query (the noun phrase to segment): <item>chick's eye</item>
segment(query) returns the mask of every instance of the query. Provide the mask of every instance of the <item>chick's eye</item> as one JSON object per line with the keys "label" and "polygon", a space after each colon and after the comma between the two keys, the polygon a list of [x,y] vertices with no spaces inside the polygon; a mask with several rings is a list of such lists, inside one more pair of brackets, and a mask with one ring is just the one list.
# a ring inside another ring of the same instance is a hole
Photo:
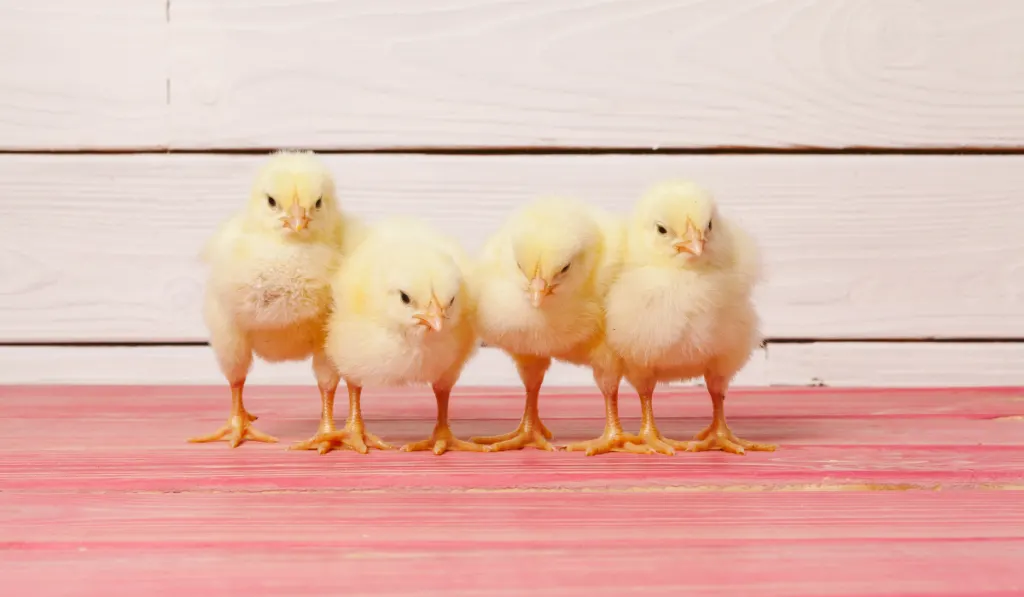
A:
{"label": "chick's eye", "polygon": [[268,205],[273,208],[277,206],[277,202],[276,201],[273,197],[268,195],[267,198]]}
{"label": "chick's eye", "polygon": [[318,198],[317,202],[315,203],[315,207],[316,209],[320,209],[322,206],[322,198]]}
{"label": "chick's eye", "polygon": [[449,303],[448,308],[452,307],[455,301],[455,297],[453,297]]}
{"label": "chick's eye", "polygon": [[400,297],[403,303],[408,305],[411,301],[409,295],[404,292],[400,292]]}
{"label": "chick's eye", "polygon": [[707,228],[707,230],[709,233],[712,229],[712,227],[713,221],[709,220]]}
{"label": "chick's eye", "polygon": [[570,268],[571,264],[571,262],[570,262],[563,267],[560,272],[561,274],[565,274]]}
{"label": "chick's eye", "polygon": [[663,225],[657,224],[656,228],[659,234],[663,235],[667,234],[667,230]]}

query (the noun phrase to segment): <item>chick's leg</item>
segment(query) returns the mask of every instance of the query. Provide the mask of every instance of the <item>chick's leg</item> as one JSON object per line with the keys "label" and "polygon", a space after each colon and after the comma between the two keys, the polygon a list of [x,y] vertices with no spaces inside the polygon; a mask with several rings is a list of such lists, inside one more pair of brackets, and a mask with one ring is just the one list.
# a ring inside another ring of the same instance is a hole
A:
{"label": "chick's leg", "polygon": [[435,385],[433,389],[437,405],[437,420],[433,432],[429,438],[402,446],[401,450],[406,452],[432,450],[437,456],[448,450],[481,452],[490,451],[489,447],[457,439],[453,434],[450,428],[448,418],[448,407],[451,388]]}
{"label": "chick's leg", "polygon": [[231,415],[227,423],[212,434],[191,438],[187,441],[194,443],[204,443],[216,441],[227,438],[232,448],[236,447],[248,439],[256,441],[272,443],[277,442],[276,438],[256,430],[251,424],[256,418],[245,410],[242,396],[245,379],[231,383],[232,404]]}
{"label": "chick's leg", "polygon": [[625,445],[623,451],[649,454],[656,453],[670,456],[675,454],[676,449],[686,449],[687,442],[680,442],[664,438],[656,426],[653,413],[653,393],[656,382],[652,379],[643,379],[632,382],[638,393],[640,399],[642,412],[641,428],[638,437],[638,442]]}
{"label": "chick's leg", "polygon": [[343,446],[363,454],[368,453],[370,447],[382,450],[390,450],[394,447],[382,441],[379,437],[366,431],[360,407],[361,387],[350,382],[346,382],[349,398],[349,413],[343,430],[319,434],[322,440],[336,442],[340,441]]}
{"label": "chick's leg", "polygon": [[594,377],[605,400],[606,422],[603,434],[598,438],[592,440],[570,444],[565,447],[567,451],[584,451],[587,456],[602,454],[614,451],[637,451],[632,448],[627,448],[627,444],[640,442],[639,436],[625,433],[622,428],[618,413],[618,391],[620,376],[606,373],[595,367]]}
{"label": "chick's leg", "polygon": [[317,450],[319,454],[325,454],[341,444],[342,440],[337,434],[333,415],[335,394],[340,379],[337,373],[324,353],[318,352],[313,355],[313,367],[321,397],[322,407],[320,422],[318,431],[308,440],[294,444],[289,449],[296,450]]}
{"label": "chick's leg", "polygon": [[777,446],[770,444],[760,444],[741,439],[735,436],[727,424],[724,412],[724,404],[725,396],[728,386],[728,381],[720,376],[706,375],[705,380],[713,404],[713,419],[711,425],[696,435],[695,441],[687,443],[686,450],[691,451],[700,451],[719,450],[742,455],[746,450],[759,451],[774,451]]}
{"label": "chick's leg", "polygon": [[499,436],[471,438],[472,442],[491,445],[489,451],[501,451],[521,449],[527,447],[556,452],[556,447],[548,441],[551,435],[541,421],[539,413],[539,391],[551,362],[550,358],[527,357],[515,356],[517,367],[526,391],[526,400],[524,413],[519,426],[515,432]]}

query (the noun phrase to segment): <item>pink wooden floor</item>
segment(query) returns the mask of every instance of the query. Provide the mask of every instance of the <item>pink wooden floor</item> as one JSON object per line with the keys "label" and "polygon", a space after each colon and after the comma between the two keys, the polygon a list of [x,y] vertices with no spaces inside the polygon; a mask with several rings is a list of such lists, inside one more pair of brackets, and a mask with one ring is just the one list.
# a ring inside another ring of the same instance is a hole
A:
{"label": "pink wooden floor", "polygon": [[[417,454],[335,452],[324,456],[251,442],[231,451],[225,444],[189,445],[183,439],[215,429],[225,418],[229,400],[225,388],[6,388],[0,390],[0,586],[11,596],[372,595],[378,597],[553,597],[733,595],[751,596],[1004,596],[1024,594],[1024,389],[901,391],[792,390],[736,391],[728,402],[730,420],[741,437],[781,443],[780,451],[736,456],[719,453],[683,454],[671,457],[618,454],[589,458],[577,453]],[[319,400],[311,388],[251,389],[246,403],[262,430],[290,442],[306,438],[315,428]],[[433,401],[424,391],[366,394],[363,405],[370,430],[395,442],[417,439],[432,427]],[[462,390],[452,401],[453,429],[462,436],[511,430],[518,418],[521,398],[513,391]],[[543,394],[540,408],[557,440],[584,438],[601,432],[602,404],[591,390]],[[655,405],[664,434],[682,439],[704,426],[711,407],[697,391],[661,394]],[[635,399],[623,394],[627,429],[637,427]]]}

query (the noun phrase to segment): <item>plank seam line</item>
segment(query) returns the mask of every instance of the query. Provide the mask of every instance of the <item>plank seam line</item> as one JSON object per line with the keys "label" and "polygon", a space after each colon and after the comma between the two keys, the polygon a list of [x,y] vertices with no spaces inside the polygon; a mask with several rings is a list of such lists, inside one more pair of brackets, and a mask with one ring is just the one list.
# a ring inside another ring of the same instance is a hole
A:
{"label": "plank seam line", "polygon": [[[564,155],[833,155],[964,156],[968,155],[1007,156],[1024,155],[1024,147],[842,147],[838,148],[818,147],[703,147],[699,148],[601,147],[543,147],[521,146],[491,147],[445,147],[415,146],[351,148],[304,146],[325,155],[389,155],[393,154],[471,156],[505,156],[528,155],[539,156]],[[167,148],[163,146],[123,147],[68,149],[34,149],[0,148],[0,155],[155,155],[170,154],[193,155],[263,155],[278,148],[270,147]],[[169,95],[171,80],[168,76],[167,85]]]}

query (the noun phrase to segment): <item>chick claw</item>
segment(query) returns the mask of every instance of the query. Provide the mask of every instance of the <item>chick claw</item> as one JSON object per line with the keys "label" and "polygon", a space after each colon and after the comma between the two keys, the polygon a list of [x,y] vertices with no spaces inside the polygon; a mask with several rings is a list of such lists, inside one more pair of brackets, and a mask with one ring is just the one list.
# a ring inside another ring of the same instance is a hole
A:
{"label": "chick claw", "polygon": [[685,450],[693,452],[719,450],[739,455],[744,455],[746,450],[757,451],[774,451],[778,446],[770,444],[760,444],[741,439],[734,435],[730,428],[723,424],[713,423],[694,437],[696,441],[686,442]]}
{"label": "chick claw", "polygon": [[643,442],[638,436],[621,432],[610,434],[605,434],[598,438],[586,441],[578,442],[566,445],[565,448],[568,451],[584,451],[586,456],[590,456],[614,452],[635,452],[635,446],[631,447],[631,445]]}
{"label": "chick claw", "polygon": [[246,440],[250,440],[269,443],[275,443],[279,440],[256,429],[250,424],[258,418],[245,411],[240,415],[232,416],[226,424],[210,435],[188,438],[189,443],[207,443],[221,440],[230,435],[228,439],[231,448],[239,447]]}
{"label": "chick claw", "polygon": [[399,449],[404,452],[423,451],[431,450],[436,455],[442,455],[448,450],[460,451],[483,452],[492,451],[490,446],[485,446],[455,438],[449,427],[435,427],[431,436],[426,439],[406,444]]}

